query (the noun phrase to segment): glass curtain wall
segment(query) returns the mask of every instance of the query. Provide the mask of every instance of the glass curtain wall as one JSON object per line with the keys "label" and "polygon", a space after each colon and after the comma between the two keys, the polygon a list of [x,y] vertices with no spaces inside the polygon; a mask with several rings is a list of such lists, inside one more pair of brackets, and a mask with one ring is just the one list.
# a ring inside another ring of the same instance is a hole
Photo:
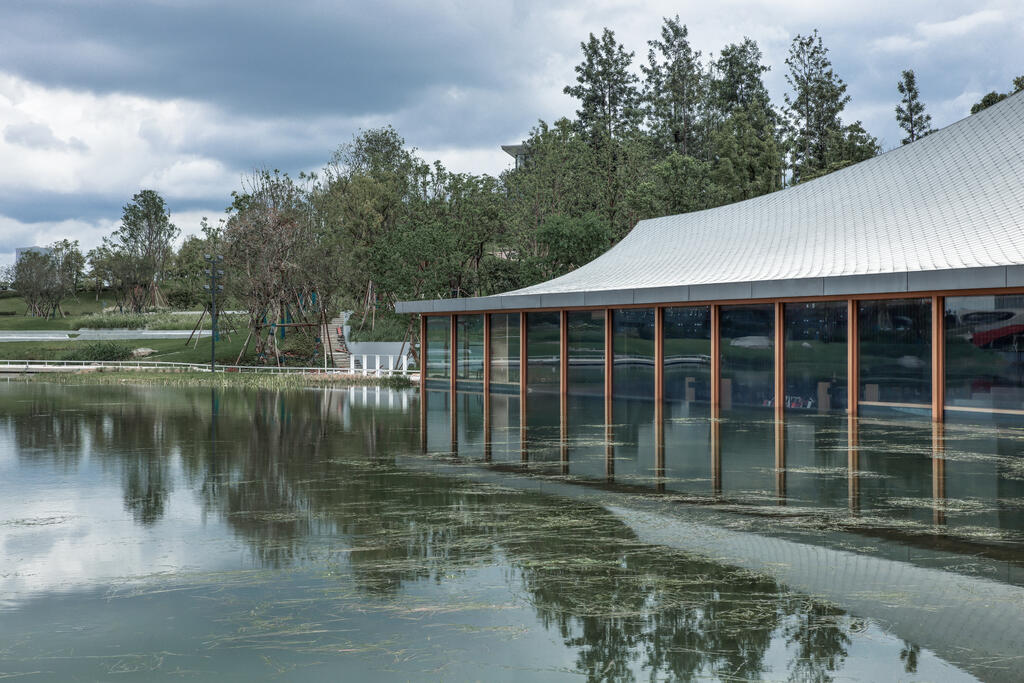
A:
{"label": "glass curtain wall", "polygon": [[520,378],[520,332],[519,328],[520,318],[519,313],[490,314],[491,338],[490,360],[491,364],[491,383],[492,391],[517,391]]}
{"label": "glass curtain wall", "polygon": [[526,314],[527,356],[527,386],[532,391],[547,393],[560,393],[560,314],[556,312],[532,312]]}
{"label": "glass curtain wall", "polygon": [[847,301],[784,304],[785,335],[785,409],[821,413],[845,410],[847,406]]}
{"label": "glass curtain wall", "polygon": [[483,315],[459,315],[456,319],[456,377],[461,383],[466,382],[471,388],[481,385],[483,378],[483,347],[484,343],[483,320]]}
{"label": "glass curtain wall", "polygon": [[567,311],[568,375],[568,391],[575,395],[604,396],[604,368],[605,350],[604,330],[605,320],[604,311]]}
{"label": "glass curtain wall", "polygon": [[972,297],[950,297],[945,300],[946,330],[946,407],[1009,411],[1024,411],[1024,296],[976,296]]}
{"label": "glass curtain wall", "polygon": [[450,379],[451,348],[450,346],[451,338],[450,318],[446,316],[427,316],[426,321],[426,373],[427,379]]}
{"label": "glass curtain wall", "polygon": [[613,397],[618,398],[642,399],[653,400],[655,387],[655,359],[654,355],[655,315],[654,309],[619,309],[612,312],[614,361],[613,368]]}
{"label": "glass curtain wall", "polygon": [[721,339],[721,409],[726,410],[736,407],[760,407],[773,405],[774,399],[774,313],[772,304],[751,304],[734,306],[722,306],[721,311],[720,331]]}
{"label": "glass curtain wall", "polygon": [[931,299],[909,299],[859,301],[860,385],[859,390],[860,402],[866,405],[879,404],[899,404],[930,408],[931,394]]}
{"label": "glass curtain wall", "polygon": [[664,308],[663,336],[664,352],[664,391],[666,401],[687,405],[710,402],[711,329],[710,320],[710,307],[706,306]]}

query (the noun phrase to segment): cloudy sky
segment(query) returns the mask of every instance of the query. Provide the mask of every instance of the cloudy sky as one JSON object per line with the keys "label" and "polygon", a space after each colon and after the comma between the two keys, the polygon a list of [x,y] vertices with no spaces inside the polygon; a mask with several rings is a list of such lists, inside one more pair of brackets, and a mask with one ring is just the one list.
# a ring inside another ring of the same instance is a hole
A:
{"label": "cloudy sky", "polygon": [[295,172],[320,167],[336,148],[360,129],[390,123],[425,157],[461,171],[499,173],[511,162],[498,145],[521,140],[536,121],[572,114],[575,105],[561,90],[573,77],[581,40],[607,26],[641,59],[665,16],[680,14],[697,49],[708,55],[746,35],[758,41],[772,70],[766,80],[779,105],[785,92],[784,59],[793,35],[819,29],[852,98],[845,119],[860,119],[887,149],[900,143],[893,112],[900,69],[913,68],[934,123],[944,126],[966,115],[971,104],[990,90],[1007,91],[1014,76],[1024,73],[1024,4],[1019,1],[742,0],[647,2],[524,0],[501,2],[434,0],[429,2],[296,0],[286,3],[257,0],[5,0],[0,6],[0,264],[12,262],[14,248],[69,237],[90,248],[117,225],[122,205],[141,188],[157,189],[168,201],[174,221],[187,233],[197,232],[200,216],[220,217],[243,173],[264,166]]}

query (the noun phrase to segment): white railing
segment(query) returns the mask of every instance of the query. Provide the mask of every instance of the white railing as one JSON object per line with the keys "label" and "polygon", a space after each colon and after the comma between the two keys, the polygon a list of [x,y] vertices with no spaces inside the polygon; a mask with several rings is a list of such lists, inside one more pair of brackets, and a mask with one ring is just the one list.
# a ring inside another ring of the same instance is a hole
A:
{"label": "white railing", "polygon": [[[81,361],[59,360],[0,360],[0,372],[49,372],[84,370],[100,368],[130,370],[183,370],[199,372],[210,372],[210,364],[181,362],[136,360],[128,361]],[[215,365],[215,372],[254,372],[276,374],[359,374],[363,376],[371,375],[381,377],[396,375],[407,376],[416,372],[409,369],[408,357],[403,357],[397,368],[395,364],[395,356],[364,356],[362,370],[356,370],[354,357],[349,372],[341,368],[270,366]],[[375,358],[375,369],[371,372],[367,363],[367,358]],[[386,366],[381,364],[381,358],[387,358]]]}
{"label": "white railing", "polygon": [[[398,374],[404,376],[409,374],[408,356],[357,354],[351,354],[350,359],[350,374],[360,374],[364,376],[372,375],[380,377]],[[386,359],[386,365],[382,365],[382,359]],[[368,359],[374,359],[372,363]]]}

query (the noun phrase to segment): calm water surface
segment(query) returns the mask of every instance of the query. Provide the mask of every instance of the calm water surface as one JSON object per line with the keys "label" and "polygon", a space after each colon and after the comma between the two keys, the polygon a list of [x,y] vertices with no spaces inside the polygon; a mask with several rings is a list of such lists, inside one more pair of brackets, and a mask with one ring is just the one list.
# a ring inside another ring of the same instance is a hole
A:
{"label": "calm water surface", "polygon": [[532,401],[526,430],[520,428],[516,398],[494,396],[487,416],[480,395],[446,394],[383,390],[236,391],[128,386],[76,387],[0,383],[0,678],[35,680],[411,680],[715,679],[730,680],[1020,680],[1024,658],[1024,429],[954,424],[937,434],[927,422],[801,417],[778,426],[762,414],[734,414],[715,424],[676,405],[657,426],[648,404],[621,405],[612,431],[604,428],[600,404],[575,400],[562,426],[557,402]]}

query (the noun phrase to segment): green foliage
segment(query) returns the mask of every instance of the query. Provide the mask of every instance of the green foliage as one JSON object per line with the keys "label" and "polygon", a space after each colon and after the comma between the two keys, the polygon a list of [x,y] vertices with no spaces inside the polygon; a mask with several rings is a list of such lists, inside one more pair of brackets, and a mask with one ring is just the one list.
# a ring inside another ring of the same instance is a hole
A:
{"label": "green foliage", "polygon": [[113,341],[82,342],[63,355],[61,360],[82,361],[122,361],[132,358],[132,348],[122,343]]}
{"label": "green foliage", "polygon": [[581,106],[576,112],[579,126],[595,144],[629,135],[636,129],[641,119],[640,96],[637,86],[638,77],[629,70],[635,53],[627,51],[616,39],[613,30],[604,27],[600,39],[591,33],[587,41],[579,43],[583,54],[583,61],[575,67],[576,84],[564,86],[563,92],[579,100]]}
{"label": "green foliage", "polygon": [[408,316],[397,314],[392,311],[384,310],[378,310],[374,315],[371,311],[364,312],[356,312],[350,319],[350,340],[357,342],[390,341],[400,342],[407,339],[407,335],[410,329]]}
{"label": "green foliage", "polygon": [[925,104],[921,102],[915,74],[913,70],[904,70],[901,74],[901,79],[897,85],[897,89],[901,96],[901,100],[895,109],[897,121],[900,126],[908,135],[902,139],[902,144],[911,143],[932,132],[931,123],[931,116],[925,112]]}
{"label": "green foliage", "polygon": [[866,133],[859,121],[845,127],[839,117],[850,99],[845,82],[835,73],[820,36],[816,29],[810,36],[797,35],[792,42],[786,63],[789,69],[786,79],[793,91],[785,95],[789,118],[788,127],[788,143],[793,182],[798,183],[875,155],[879,148],[877,140]]}
{"label": "green foliage", "polygon": [[1013,91],[1006,93],[999,93],[995,91],[990,92],[983,96],[981,100],[972,106],[970,112],[973,115],[997,103],[1018,92],[1024,90],[1024,75],[1014,78],[1012,83]]}
{"label": "green foliage", "polygon": [[707,78],[700,64],[701,53],[692,49],[688,40],[688,29],[677,16],[672,19],[665,19],[661,32],[661,39],[648,41],[648,65],[641,67],[645,75],[644,94],[645,111],[649,134],[654,138],[660,151],[667,153],[675,152],[682,155],[701,156],[700,147],[701,138],[698,128],[700,109],[707,101]]}
{"label": "green foliage", "polygon": [[543,254],[541,262],[544,278],[555,277],[570,271],[596,258],[606,251],[610,243],[610,229],[602,217],[592,212],[576,218],[556,214],[547,217],[538,231],[538,243]]}

